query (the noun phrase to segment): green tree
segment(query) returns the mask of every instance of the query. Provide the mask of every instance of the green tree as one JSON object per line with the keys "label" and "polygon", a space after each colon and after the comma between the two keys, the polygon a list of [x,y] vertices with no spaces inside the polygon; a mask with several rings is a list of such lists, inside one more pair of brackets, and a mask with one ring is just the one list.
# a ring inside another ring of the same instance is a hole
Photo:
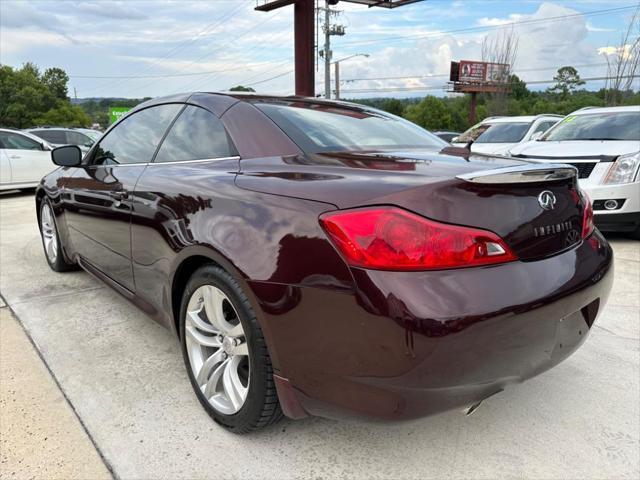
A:
{"label": "green tree", "polygon": [[65,71],[59,68],[48,68],[42,76],[42,81],[49,89],[52,95],[57,99],[64,100],[68,98],[68,90],[67,85],[69,78]]}
{"label": "green tree", "polygon": [[33,125],[35,117],[46,110],[54,103],[52,94],[42,82],[38,68],[33,63],[26,63],[19,69],[14,69],[9,66],[0,66],[0,125],[10,127],[25,128]]}
{"label": "green tree", "polygon": [[230,90],[229,91],[249,92],[255,92],[255,90],[254,89],[250,87],[247,87],[240,85],[228,89]]}
{"label": "green tree", "polygon": [[52,125],[70,127],[85,127],[91,125],[91,119],[80,106],[73,105],[67,101],[58,100],[56,107],[48,110],[35,119],[34,123],[42,125]]}
{"label": "green tree", "polygon": [[397,116],[402,116],[405,108],[405,104],[401,100],[393,98],[385,99],[380,103],[378,108]]}
{"label": "green tree", "polygon": [[508,78],[508,82],[510,87],[510,97],[519,100],[525,99],[532,93],[528,90],[526,82],[522,80],[515,74],[511,74]]}
{"label": "green tree", "polygon": [[441,99],[431,96],[427,96],[421,102],[416,105],[411,105],[406,108],[405,113],[405,118],[429,130],[448,129],[452,128],[453,119],[451,114]]}
{"label": "green tree", "polygon": [[576,91],[577,87],[586,84],[580,77],[577,70],[571,66],[564,66],[559,68],[556,75],[553,79],[556,82],[554,86],[550,87],[547,91],[552,94],[558,95],[560,98],[564,99]]}

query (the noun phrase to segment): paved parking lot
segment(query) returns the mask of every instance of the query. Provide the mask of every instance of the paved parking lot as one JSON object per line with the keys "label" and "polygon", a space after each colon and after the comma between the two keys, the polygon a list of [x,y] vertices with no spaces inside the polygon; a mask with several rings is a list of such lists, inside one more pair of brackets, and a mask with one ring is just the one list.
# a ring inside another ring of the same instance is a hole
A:
{"label": "paved parking lot", "polygon": [[[616,257],[614,288],[608,305],[584,346],[566,362],[541,376],[490,399],[470,418],[455,412],[401,424],[373,424],[312,419],[282,422],[272,429],[248,436],[233,436],[215,425],[200,407],[187,380],[176,339],[125,300],[83,272],[55,275],[46,265],[36,226],[32,194],[0,195],[0,293],[22,323],[103,456],[118,478],[376,478],[639,478],[640,467],[640,243],[620,238],[612,239]],[[65,443],[64,437],[52,439],[54,443]]]}

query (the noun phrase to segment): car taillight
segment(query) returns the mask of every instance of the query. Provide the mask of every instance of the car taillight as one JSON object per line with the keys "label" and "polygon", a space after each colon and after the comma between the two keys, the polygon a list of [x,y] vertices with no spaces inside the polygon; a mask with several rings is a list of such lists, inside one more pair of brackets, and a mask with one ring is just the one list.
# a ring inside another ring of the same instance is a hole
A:
{"label": "car taillight", "polygon": [[350,265],[365,268],[385,270],[429,270],[465,267],[503,263],[518,259],[502,239],[492,232],[474,228],[444,224],[430,220],[396,207],[372,207],[350,210],[331,212],[321,215],[320,223],[338,249]]}
{"label": "car taillight", "polygon": [[588,194],[584,191],[582,191],[582,195],[584,204],[583,218],[582,231],[582,237],[583,239],[590,235],[593,231],[595,227],[594,222],[594,217],[592,203]]}

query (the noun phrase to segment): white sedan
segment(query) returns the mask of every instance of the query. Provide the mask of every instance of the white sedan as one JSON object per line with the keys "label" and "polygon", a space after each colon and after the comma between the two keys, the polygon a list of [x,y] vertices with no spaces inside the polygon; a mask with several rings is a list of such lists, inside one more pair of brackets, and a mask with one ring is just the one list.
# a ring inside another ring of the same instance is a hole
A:
{"label": "white sedan", "polygon": [[0,190],[9,190],[36,187],[42,177],[56,168],[51,159],[51,151],[53,147],[45,141],[35,136],[25,132],[8,129],[0,129]]}

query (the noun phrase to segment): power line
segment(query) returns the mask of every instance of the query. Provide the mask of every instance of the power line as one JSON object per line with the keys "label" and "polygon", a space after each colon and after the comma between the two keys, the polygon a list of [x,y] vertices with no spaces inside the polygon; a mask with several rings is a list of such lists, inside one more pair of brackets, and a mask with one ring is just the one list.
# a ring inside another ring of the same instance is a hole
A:
{"label": "power line", "polygon": [[[224,47],[229,47],[230,42],[234,42],[245,36],[257,28],[263,25],[275,17],[278,14],[274,14],[269,17],[263,21],[257,23],[252,27],[246,30],[240,35],[222,45]],[[201,56],[187,64],[182,68],[186,68],[198,62],[211,54],[206,53]],[[156,83],[157,79],[153,81],[148,83],[141,86],[135,87],[129,91],[139,90],[142,88],[146,88]]]}
{"label": "power line", "polygon": [[[290,32],[285,31],[278,33],[274,33],[270,35],[260,44],[256,45],[243,53],[246,58],[250,52],[255,52],[256,55],[266,50],[272,50],[272,42],[288,34]],[[259,62],[263,65],[256,67],[259,69],[268,68],[268,70],[256,73],[250,76],[249,79],[253,79],[273,70],[282,64],[287,63],[291,61],[290,56],[282,59]],[[209,78],[205,78],[203,83],[201,79],[191,82],[181,88],[190,88],[195,85],[198,90],[202,85],[206,85],[209,81]],[[250,67],[244,66],[242,68],[250,71]],[[276,67],[272,67],[274,62],[278,63]],[[215,79],[220,81],[220,76]]]}
{"label": "power line", "polygon": [[264,80],[263,80],[248,84],[242,84],[245,86],[253,86],[270,81],[290,74],[294,72],[296,70],[289,70],[289,71],[282,73]]}
{"label": "power line", "polygon": [[[351,89],[342,91],[345,93],[363,93],[386,92],[413,91],[433,91],[444,90],[447,86],[442,85],[440,86],[408,87],[388,87],[364,89]],[[608,75],[607,76],[596,77],[582,78],[582,80],[586,82],[595,81],[603,81],[609,79]],[[548,84],[556,82],[556,80],[540,80],[536,81],[525,82],[528,84]],[[640,78],[640,74],[638,75],[630,75],[621,78]],[[500,85],[516,85],[517,83],[504,83]]]}
{"label": "power line", "polygon": [[248,86],[264,82],[264,80],[257,82],[252,83],[248,83],[256,78],[272,72],[279,69],[292,62],[292,58],[287,58],[287,59],[279,63],[275,66],[263,72],[258,73],[244,79],[238,82],[234,82],[239,85]]}
{"label": "power line", "polygon": [[400,35],[368,40],[359,40],[341,43],[344,45],[360,45],[384,42],[390,42],[444,36],[450,34],[463,33],[499,29],[512,26],[517,27],[523,25],[551,22],[575,17],[604,15],[636,9],[637,5],[632,6],[618,7],[564,15],[559,16],[510,22],[498,25],[491,25],[471,27],[422,34]]}
{"label": "power line", "polygon": [[[447,78],[451,75],[448,71],[447,73],[429,74],[405,76],[385,77],[352,78],[341,80],[340,83],[344,83],[362,81],[373,81],[396,80],[428,78]],[[534,72],[536,71],[553,70],[559,67],[555,66],[551,66],[549,67],[534,68],[514,70],[512,73]],[[603,66],[608,66],[606,62],[601,63],[572,65],[575,68],[585,68]]]}
{"label": "power line", "polygon": [[[199,89],[210,82],[210,76],[217,75],[216,80],[220,80],[220,73],[226,73],[248,68],[247,66],[243,66],[239,68],[220,70],[211,73],[202,78],[197,79],[189,82],[180,87],[180,90],[188,90]],[[289,32],[283,31],[284,32],[270,34],[265,41],[255,45],[246,51],[242,52],[242,56],[247,57],[249,53],[257,50],[257,53],[269,48],[269,42],[286,34]],[[274,18],[276,14],[273,15],[254,26],[250,29],[234,39],[236,41],[251,31]],[[263,62],[258,62],[264,64],[265,67],[274,62],[272,61],[267,61]],[[192,64],[199,60],[197,58]]]}
{"label": "power line", "polygon": [[[207,32],[218,27],[236,15],[243,6],[243,4],[239,3],[226,14],[222,19],[209,23],[192,38],[187,39],[171,49],[163,55],[144,67],[140,70],[138,70],[138,74],[146,72],[154,68],[162,60],[166,59],[190,45],[194,43],[203,35]],[[114,82],[108,83],[90,90],[88,91],[93,91],[98,88],[103,89],[124,83],[119,79]],[[114,76],[113,78],[119,78],[126,79],[126,76],[118,77]]]}

